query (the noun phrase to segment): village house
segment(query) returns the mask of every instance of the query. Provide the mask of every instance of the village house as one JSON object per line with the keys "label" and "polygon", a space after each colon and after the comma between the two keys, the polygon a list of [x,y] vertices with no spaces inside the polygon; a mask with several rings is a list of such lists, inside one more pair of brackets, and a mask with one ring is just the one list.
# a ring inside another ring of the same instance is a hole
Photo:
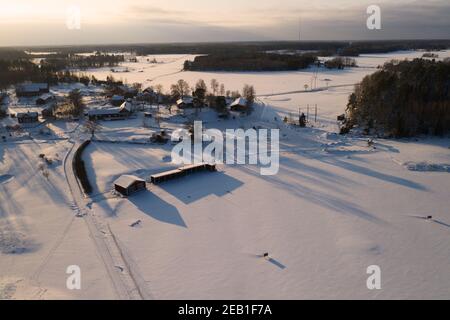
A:
{"label": "village house", "polygon": [[90,121],[103,120],[123,120],[129,117],[133,111],[133,105],[129,102],[124,102],[120,107],[110,108],[97,109],[89,110],[87,114]]}
{"label": "village house", "polygon": [[138,92],[138,91],[136,88],[123,85],[122,85],[118,87],[120,88],[119,89],[123,95],[125,99],[131,99],[137,96]]}
{"label": "village house", "polygon": [[131,175],[123,175],[117,179],[114,183],[114,187],[115,191],[116,191],[124,196],[129,196],[135,193],[146,189],[146,184],[145,180],[139,178]]}
{"label": "village house", "polygon": [[49,85],[46,83],[28,83],[30,84],[25,84],[17,85],[15,89],[16,91],[16,95],[19,97],[30,97],[37,96],[41,95],[45,93],[49,93]]}
{"label": "village house", "polygon": [[46,105],[45,108],[42,109],[41,113],[42,117],[48,119],[48,118],[52,118],[54,117],[54,113],[56,105],[57,104],[48,104],[50,105]]}
{"label": "village house", "polygon": [[145,88],[142,92],[142,93],[151,94],[155,94],[154,89],[150,87]]}
{"label": "village house", "polygon": [[27,112],[25,113],[17,113],[16,116],[18,123],[22,124],[38,122],[38,118],[39,116],[37,112]]}
{"label": "village house", "polygon": [[146,88],[140,93],[136,95],[136,99],[139,101],[143,101],[151,103],[155,101],[157,101],[158,96],[154,91],[152,88]]}
{"label": "village house", "polygon": [[241,97],[239,98],[238,98],[233,102],[230,104],[228,108],[229,108],[231,112],[236,112],[240,113],[245,112],[248,110],[248,103],[246,99]]}
{"label": "village house", "polygon": [[176,103],[178,108],[180,109],[193,108],[194,106],[194,99],[191,97],[183,97],[183,98],[178,99]]}
{"label": "village house", "polygon": [[110,101],[113,106],[121,106],[125,101],[125,97],[120,95],[116,95],[112,96],[112,97]]}
{"label": "village house", "polygon": [[55,101],[55,96],[49,93],[47,93],[42,95],[37,99],[36,100],[36,105],[44,105]]}

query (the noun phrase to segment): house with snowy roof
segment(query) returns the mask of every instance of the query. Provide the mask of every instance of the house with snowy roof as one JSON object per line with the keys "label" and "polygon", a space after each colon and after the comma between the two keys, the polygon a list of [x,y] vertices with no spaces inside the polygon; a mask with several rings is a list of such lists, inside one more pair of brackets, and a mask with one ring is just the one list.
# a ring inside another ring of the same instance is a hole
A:
{"label": "house with snowy roof", "polygon": [[138,177],[130,175],[121,175],[114,183],[114,190],[124,196],[129,196],[135,193],[146,189],[146,181]]}
{"label": "house with snowy roof", "polygon": [[249,108],[248,103],[246,99],[242,97],[238,98],[228,106],[231,112],[240,112],[238,113],[246,112],[248,109]]}
{"label": "house with snowy roof", "polygon": [[18,97],[30,97],[37,96],[41,95],[45,93],[49,93],[49,85],[46,83],[24,83],[26,84],[21,84],[16,86],[15,90]]}
{"label": "house with snowy roof", "polygon": [[124,102],[120,107],[106,108],[94,109],[87,111],[87,115],[90,121],[103,120],[123,120],[129,117],[133,111],[133,105],[129,102]]}
{"label": "house with snowy roof", "polygon": [[189,108],[193,108],[194,106],[194,99],[191,97],[184,97],[182,98],[178,99],[176,103],[178,108],[182,109]]}

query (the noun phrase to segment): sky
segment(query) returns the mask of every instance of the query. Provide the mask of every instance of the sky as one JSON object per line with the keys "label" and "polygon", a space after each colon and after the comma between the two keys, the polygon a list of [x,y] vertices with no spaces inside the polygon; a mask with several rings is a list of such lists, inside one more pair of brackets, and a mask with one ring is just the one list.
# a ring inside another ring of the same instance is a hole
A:
{"label": "sky", "polygon": [[[450,39],[450,0],[427,0],[423,1],[411,0],[332,0],[228,0],[224,1],[202,0],[46,0],[0,0],[0,46],[68,45],[73,44],[110,44],[133,43],[188,42],[230,41],[309,40],[440,39]],[[368,18],[367,7],[374,4],[381,8],[381,30],[368,30],[366,23]]]}

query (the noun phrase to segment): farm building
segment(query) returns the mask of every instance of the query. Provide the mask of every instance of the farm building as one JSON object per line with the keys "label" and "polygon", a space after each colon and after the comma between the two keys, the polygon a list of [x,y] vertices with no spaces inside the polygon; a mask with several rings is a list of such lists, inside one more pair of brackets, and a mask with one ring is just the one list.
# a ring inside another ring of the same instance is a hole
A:
{"label": "farm building", "polygon": [[120,106],[122,107],[109,108],[89,110],[87,114],[88,114],[88,116],[89,120],[93,121],[98,120],[123,120],[129,117],[132,112],[132,106],[129,102],[125,102]]}
{"label": "farm building", "polygon": [[136,99],[140,101],[144,101],[149,102],[157,101],[158,96],[157,92],[156,94],[152,88],[147,88],[143,90],[142,93],[138,93],[136,96]]}
{"label": "farm building", "polygon": [[29,84],[23,84],[16,86],[16,95],[19,97],[29,97],[38,96],[47,93],[49,93],[49,85],[46,83],[31,83]]}
{"label": "farm building", "polygon": [[136,88],[123,85],[118,87],[120,88],[119,89],[122,93],[125,99],[130,99],[136,97],[137,93],[138,95],[138,91]]}
{"label": "farm building", "polygon": [[125,101],[125,97],[120,95],[114,95],[111,99],[111,101],[110,101],[113,106],[118,106],[122,105]]}
{"label": "farm building", "polygon": [[49,93],[47,93],[42,95],[37,99],[36,100],[36,105],[44,105],[55,101],[55,96]]}
{"label": "farm building", "polygon": [[182,177],[196,172],[207,171],[212,171],[210,172],[216,171],[216,164],[201,163],[197,164],[188,165],[181,167],[177,169],[164,172],[157,174],[151,176],[151,182],[154,184],[158,184],[167,181]]}
{"label": "farm building", "polygon": [[128,101],[124,102],[124,103],[120,105],[120,109],[128,111],[130,113],[132,113],[134,111],[134,107],[132,103]]}
{"label": "farm building", "polygon": [[193,108],[194,106],[194,99],[191,97],[183,97],[185,98],[180,98],[176,103],[178,108],[182,109],[189,108]]}
{"label": "farm building", "polygon": [[176,170],[172,170],[153,175],[151,177],[151,182],[154,184],[158,184],[167,181],[171,180],[184,176],[184,172],[178,169],[174,169]]}
{"label": "farm building", "polygon": [[229,107],[230,111],[237,112],[244,112],[248,110],[248,103],[246,99],[241,97],[242,98],[238,98],[233,102],[229,105]]}
{"label": "farm building", "polygon": [[115,190],[124,196],[129,196],[135,193],[146,189],[146,182],[143,180],[137,177],[129,175],[123,175],[117,179],[114,183],[114,186]]}
{"label": "farm building", "polygon": [[25,123],[31,123],[38,122],[38,116],[39,116],[37,112],[27,112],[25,113],[17,113],[16,115],[18,122],[22,124]]}
{"label": "farm building", "polygon": [[41,114],[43,118],[52,118],[54,116],[55,104],[48,104],[43,110],[42,108]]}

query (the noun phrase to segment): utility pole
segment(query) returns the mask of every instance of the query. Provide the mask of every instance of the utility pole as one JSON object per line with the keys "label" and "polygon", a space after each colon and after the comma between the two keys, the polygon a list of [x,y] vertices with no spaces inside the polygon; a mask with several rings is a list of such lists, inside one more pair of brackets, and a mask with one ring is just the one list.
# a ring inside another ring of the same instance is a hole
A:
{"label": "utility pole", "polygon": [[301,112],[301,108],[299,108],[299,112],[298,116],[299,122],[300,124]]}
{"label": "utility pole", "polygon": [[317,121],[317,112],[318,114],[317,107],[317,103],[315,106],[315,124]]}
{"label": "utility pole", "polygon": [[309,103],[307,106],[307,119],[309,122],[309,112],[310,114],[309,110],[310,112]]}

